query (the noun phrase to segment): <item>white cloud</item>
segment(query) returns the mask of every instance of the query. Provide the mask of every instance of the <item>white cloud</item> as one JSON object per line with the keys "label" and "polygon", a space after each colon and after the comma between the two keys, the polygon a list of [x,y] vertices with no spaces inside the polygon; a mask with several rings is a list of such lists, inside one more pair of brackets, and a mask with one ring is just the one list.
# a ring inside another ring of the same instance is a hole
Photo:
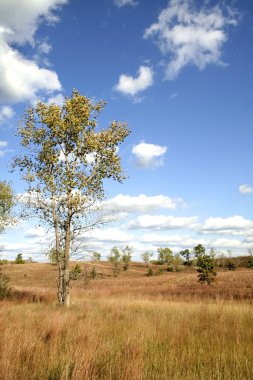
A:
{"label": "white cloud", "polygon": [[47,234],[46,229],[43,227],[35,227],[27,229],[24,235],[25,238],[45,238]]}
{"label": "white cloud", "polygon": [[114,0],[114,4],[119,7],[122,7],[127,5],[136,6],[138,3],[134,0]]}
{"label": "white cloud", "polygon": [[0,108],[0,124],[2,124],[6,123],[14,117],[15,113],[13,109],[9,106],[3,106],[1,107]]}
{"label": "white cloud", "polygon": [[227,39],[226,28],[229,25],[237,25],[237,15],[232,8],[219,5],[211,8],[203,4],[201,9],[196,9],[192,0],[171,0],[166,8],[160,14],[157,22],[153,23],[144,33],[144,38],[153,38],[164,56],[169,55],[169,61],[166,65],[166,78],[171,80],[176,78],[178,74],[186,65],[191,64],[196,65],[201,71],[209,64],[223,65],[221,59],[222,53],[222,48]]}
{"label": "white cloud", "polygon": [[27,42],[33,43],[34,35],[40,24],[45,21],[51,23],[55,23],[58,19],[54,12],[59,9],[59,7],[67,3],[67,0],[28,0],[24,1],[16,0],[1,0],[0,5],[0,24],[2,27],[4,38],[10,44],[14,42],[19,44],[23,44]]}
{"label": "white cloud", "polygon": [[180,217],[160,215],[141,215],[134,221],[129,221],[129,228],[134,229],[143,228],[157,230],[164,230],[196,228],[198,220],[198,217]]}
{"label": "white cloud", "polygon": [[49,98],[46,103],[47,105],[51,104],[55,104],[61,106],[63,105],[65,98],[61,93],[59,93],[54,96],[50,97]]}
{"label": "white cloud", "polygon": [[38,52],[45,54],[49,54],[49,53],[52,49],[52,44],[51,46],[48,42],[44,41],[39,45],[38,50],[40,51]]}
{"label": "white cloud", "polygon": [[89,238],[89,240],[102,242],[100,241],[109,242],[116,242],[114,243],[121,242],[128,242],[134,239],[134,235],[127,233],[121,229],[119,228],[108,228],[106,229],[95,229],[90,231],[83,234],[83,237]]}
{"label": "white cloud", "polygon": [[138,77],[136,78],[124,74],[120,75],[119,82],[116,84],[115,89],[120,92],[124,94],[129,95],[133,97],[139,93],[145,90],[153,84],[153,72],[151,68],[146,66],[140,66],[138,73],[139,73]]}
{"label": "white cloud", "polygon": [[[29,0],[20,2],[19,0],[2,0],[0,3],[0,48],[1,52],[0,61],[0,102],[18,102],[33,99],[39,91],[51,92],[62,88],[57,75],[54,71],[39,67],[35,61],[25,58],[17,49],[17,45],[22,45],[28,43],[34,44],[34,35],[40,24],[44,21],[52,23],[56,22],[57,18],[54,13],[59,7],[67,2],[67,0],[36,0],[38,1]],[[43,45],[44,52],[49,49],[49,44]],[[16,48],[12,48],[14,43]]]}
{"label": "white cloud", "polygon": [[161,208],[174,210],[179,207],[184,207],[185,205],[181,198],[174,198],[174,199],[164,195],[148,196],[144,194],[141,194],[137,196],[133,196],[127,195],[119,194],[112,198],[107,201],[105,201],[103,206],[105,210],[132,213],[152,212],[153,211]]}
{"label": "white cloud", "polygon": [[240,193],[245,194],[252,193],[253,191],[253,187],[246,184],[242,184],[244,185],[240,185],[239,188]]}
{"label": "white cloud", "polygon": [[0,140],[0,148],[6,147],[8,144],[8,142],[6,141]]}
{"label": "white cloud", "polygon": [[0,158],[4,156],[6,153],[11,152],[13,151],[9,149],[3,149],[1,148],[6,148],[8,144],[8,142],[6,141],[0,140]]}
{"label": "white cloud", "polygon": [[233,216],[225,218],[217,217],[211,217],[207,219],[201,228],[200,231],[207,234],[215,234],[232,235],[251,236],[253,228],[253,221],[245,218],[241,216]]}
{"label": "white cloud", "polygon": [[144,142],[142,142],[138,144],[133,146],[132,150],[132,154],[136,155],[137,161],[137,165],[143,168],[149,168],[158,167],[163,165],[163,161],[164,155],[167,151],[167,147],[165,146],[156,145],[152,144],[148,144]]}

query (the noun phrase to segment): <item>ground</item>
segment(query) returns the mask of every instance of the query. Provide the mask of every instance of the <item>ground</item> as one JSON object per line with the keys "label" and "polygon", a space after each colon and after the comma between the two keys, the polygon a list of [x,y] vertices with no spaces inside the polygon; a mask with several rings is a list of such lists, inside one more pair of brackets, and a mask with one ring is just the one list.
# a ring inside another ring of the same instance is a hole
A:
{"label": "ground", "polygon": [[[134,379],[249,379],[253,379],[253,270],[240,268],[235,271],[219,271],[214,286],[202,285],[197,282],[197,273],[192,269],[177,273],[166,273],[150,277],[145,276],[148,267],[140,263],[132,263],[128,272],[121,272],[116,279],[112,274],[112,268],[109,263],[81,264],[88,275],[94,265],[99,276],[95,279],[81,279],[72,283],[71,293],[72,299],[71,306],[68,310],[58,306],[56,299],[57,267],[46,263],[17,264],[6,267],[13,290],[12,299],[0,302],[0,379],[12,380],[21,379]],[[153,266],[154,271],[158,272],[161,266]]]}

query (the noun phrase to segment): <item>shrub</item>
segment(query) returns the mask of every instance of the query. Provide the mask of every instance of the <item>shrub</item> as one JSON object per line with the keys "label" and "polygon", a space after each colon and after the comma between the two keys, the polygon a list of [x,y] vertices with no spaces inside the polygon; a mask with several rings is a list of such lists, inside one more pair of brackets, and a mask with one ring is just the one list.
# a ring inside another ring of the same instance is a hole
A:
{"label": "shrub", "polygon": [[247,262],[247,268],[253,268],[253,257],[250,257]]}
{"label": "shrub", "polygon": [[226,264],[226,268],[231,271],[235,271],[237,267],[236,268],[236,263],[233,261],[229,260]]}
{"label": "shrub", "polygon": [[217,274],[214,268],[215,268],[215,264],[214,257],[205,253],[205,248],[201,245],[200,244],[194,248],[195,254],[197,258],[197,270],[199,274],[198,276],[199,280],[199,282],[204,283],[206,282],[209,286],[214,281]]}
{"label": "shrub", "polygon": [[90,273],[90,277],[93,279],[94,279],[98,276],[97,275],[96,267],[93,267]]}
{"label": "shrub", "polygon": [[149,277],[154,275],[154,272],[152,268],[150,267],[149,267],[147,272],[146,275],[147,276]]}
{"label": "shrub", "polygon": [[74,268],[70,271],[70,279],[73,280],[78,280],[76,279],[80,278],[81,274],[82,274],[82,270],[80,264],[76,264]]}
{"label": "shrub", "polygon": [[17,254],[15,261],[15,264],[25,264],[25,261],[22,256],[22,253],[21,253]]}
{"label": "shrub", "polygon": [[166,269],[166,271],[171,272],[175,271],[173,270],[175,269],[171,266],[168,266]]}
{"label": "shrub", "polygon": [[0,269],[0,300],[4,300],[2,299],[9,297],[10,293],[11,293],[11,289],[9,285],[9,277],[3,272],[1,268]]}

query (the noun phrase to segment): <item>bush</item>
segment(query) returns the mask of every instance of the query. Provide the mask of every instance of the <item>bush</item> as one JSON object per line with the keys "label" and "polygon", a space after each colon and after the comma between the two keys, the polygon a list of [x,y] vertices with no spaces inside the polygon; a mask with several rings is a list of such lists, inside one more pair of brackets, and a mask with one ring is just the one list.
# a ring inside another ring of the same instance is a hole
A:
{"label": "bush", "polygon": [[76,264],[74,268],[70,271],[70,279],[73,280],[78,280],[76,279],[80,278],[81,274],[82,274],[82,270],[80,264]]}
{"label": "bush", "polygon": [[164,268],[163,270],[162,268],[158,270],[156,274],[156,275],[160,275],[164,274]]}
{"label": "bush", "polygon": [[175,271],[173,270],[175,269],[171,266],[168,266],[166,270],[166,271],[171,272]]}
{"label": "bush", "polygon": [[253,268],[253,257],[250,257],[248,260],[247,264],[247,268]]}
{"label": "bush", "polygon": [[231,271],[235,271],[237,267],[234,261],[228,261],[226,264],[226,268]]}
{"label": "bush", "polygon": [[93,267],[90,273],[90,277],[93,279],[94,279],[98,276],[97,275],[96,267]]}
{"label": "bush", "polygon": [[206,254],[201,254],[203,255],[198,256],[197,262],[197,266],[198,266],[197,270],[199,273],[198,277],[200,283],[204,283],[206,282],[209,286],[214,281],[217,274],[214,268],[214,260],[211,256]]}
{"label": "bush", "polygon": [[22,253],[21,253],[17,254],[15,261],[15,264],[25,264],[25,261],[22,256]]}
{"label": "bush", "polygon": [[9,277],[4,273],[3,272],[1,268],[0,269],[0,300],[4,300],[2,299],[9,297],[11,292],[11,289],[9,285]]}
{"label": "bush", "polygon": [[149,277],[154,275],[154,272],[152,268],[150,267],[149,267],[147,272],[146,275],[147,276]]}

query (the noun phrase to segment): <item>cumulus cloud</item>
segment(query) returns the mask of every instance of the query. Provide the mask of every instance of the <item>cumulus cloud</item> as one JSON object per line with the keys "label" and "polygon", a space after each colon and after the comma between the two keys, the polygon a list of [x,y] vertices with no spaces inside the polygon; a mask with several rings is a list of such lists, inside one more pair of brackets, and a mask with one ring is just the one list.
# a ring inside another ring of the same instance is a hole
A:
{"label": "cumulus cloud", "polygon": [[120,75],[119,82],[115,85],[115,89],[120,92],[126,95],[130,95],[130,96],[134,97],[139,93],[145,90],[153,84],[153,72],[151,68],[147,66],[140,66],[138,73],[138,76],[135,78],[131,76],[129,76],[125,74]]}
{"label": "cumulus cloud", "polygon": [[148,196],[144,194],[141,194],[137,196],[132,196],[128,195],[118,194],[118,195],[104,202],[103,206],[105,210],[112,211],[117,211],[121,212],[134,213],[151,212],[158,209],[169,209],[174,210],[180,207],[186,206],[181,198],[176,198],[174,199],[164,195]]}
{"label": "cumulus cloud", "polygon": [[251,236],[253,228],[253,221],[245,218],[241,216],[234,216],[230,217],[224,218],[219,217],[215,217],[207,218],[200,230],[202,233],[211,234],[235,235],[246,236]]}
{"label": "cumulus cloud", "polygon": [[3,149],[7,147],[8,143],[7,141],[1,140],[0,141],[0,158],[4,156],[6,153],[11,152],[13,151],[9,149]]}
{"label": "cumulus cloud", "polygon": [[63,105],[65,99],[63,95],[60,93],[58,94],[54,95],[56,96],[49,97],[46,103],[47,105],[51,104],[55,104],[61,106]]}
{"label": "cumulus cloud", "polygon": [[43,227],[35,227],[27,229],[24,235],[25,238],[44,238],[47,234],[47,232],[45,228]]}
{"label": "cumulus cloud", "polygon": [[253,187],[246,184],[242,184],[244,185],[240,185],[239,188],[239,192],[243,194],[245,194],[252,193],[253,191]]}
{"label": "cumulus cloud", "polygon": [[163,165],[163,162],[164,156],[167,150],[167,147],[165,146],[156,145],[152,144],[148,144],[144,142],[142,142],[138,144],[133,146],[132,150],[132,154],[136,157],[137,161],[136,162],[139,167],[146,168],[151,168],[158,167]]}
{"label": "cumulus cloud", "polygon": [[89,240],[101,242],[101,241],[106,242],[110,242],[121,243],[128,242],[134,239],[133,235],[126,232],[121,229],[117,228],[109,228],[105,229],[95,229],[84,233],[83,236],[85,238],[89,237]]}
{"label": "cumulus cloud", "polygon": [[137,1],[133,0],[114,0],[114,4],[119,7],[123,7],[127,5],[136,6],[138,4]]}
{"label": "cumulus cloud", "polygon": [[135,220],[129,222],[129,229],[138,229],[140,228],[156,230],[164,230],[183,229],[196,228],[198,220],[198,218],[194,216],[195,217],[180,217],[160,215],[141,215]]}
{"label": "cumulus cloud", "polygon": [[[17,49],[18,45],[23,45],[27,43],[34,44],[34,35],[40,24],[44,21],[52,23],[56,22],[57,18],[54,12],[68,0],[28,0],[22,3],[18,0],[4,0],[0,2],[0,48],[1,52],[0,61],[0,102],[18,102],[33,99],[39,91],[51,92],[62,88],[57,75],[54,71],[39,67],[36,62],[23,56]],[[50,48],[49,44],[45,45],[41,48],[45,51],[49,52]],[[12,45],[15,44],[15,49]]]}
{"label": "cumulus cloud", "polygon": [[0,108],[0,124],[4,124],[11,120],[14,117],[15,113],[13,109],[9,106],[3,106],[1,107]]}
{"label": "cumulus cloud", "polygon": [[168,5],[160,14],[157,21],[144,31],[144,38],[152,38],[158,46],[163,55],[169,57],[166,66],[166,78],[170,80],[175,79],[180,71],[187,65],[192,64],[196,66],[201,70],[209,64],[225,65],[222,62],[222,48],[228,37],[226,31],[227,26],[238,24],[238,16],[232,8],[223,6],[220,4],[212,8],[207,5],[202,5],[201,9],[197,9],[194,2],[190,0],[171,0]]}

